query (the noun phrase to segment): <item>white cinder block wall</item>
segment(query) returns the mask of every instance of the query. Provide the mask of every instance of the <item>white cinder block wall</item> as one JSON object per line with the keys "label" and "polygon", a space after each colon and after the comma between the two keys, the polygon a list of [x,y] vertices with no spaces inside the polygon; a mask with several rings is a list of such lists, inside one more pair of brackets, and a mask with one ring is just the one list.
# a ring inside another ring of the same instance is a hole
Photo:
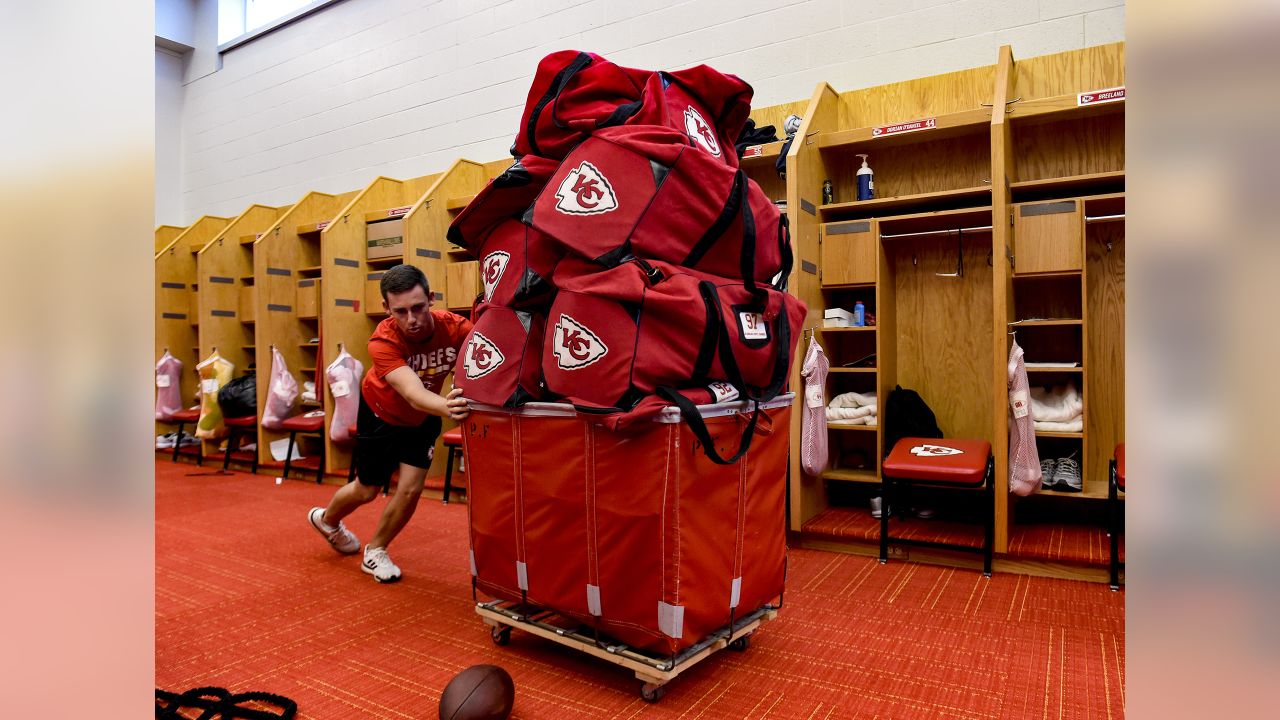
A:
{"label": "white cinder block wall", "polygon": [[506,157],[536,63],[545,53],[566,48],[591,50],[619,63],[644,68],[678,68],[703,62],[742,77],[754,86],[757,107],[808,98],[822,80],[842,91],[995,63],[999,45],[1012,44],[1016,57],[1032,57],[1124,39],[1124,0],[436,0],[346,0],[224,54],[220,70],[188,80],[182,94],[180,141],[158,149],[158,153],[180,153],[178,187],[158,187],[158,193],[178,196],[177,202],[157,202],[157,223],[187,224],[204,214],[234,216],[251,203],[290,204],[310,189],[341,192],[362,187],[379,174],[403,179],[441,171],[460,156],[484,162]]}

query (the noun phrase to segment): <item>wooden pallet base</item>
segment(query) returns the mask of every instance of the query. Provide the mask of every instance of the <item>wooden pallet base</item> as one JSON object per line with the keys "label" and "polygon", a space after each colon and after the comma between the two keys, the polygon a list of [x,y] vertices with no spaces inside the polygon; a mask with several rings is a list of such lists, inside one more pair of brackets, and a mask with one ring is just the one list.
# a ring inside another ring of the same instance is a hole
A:
{"label": "wooden pallet base", "polygon": [[665,693],[665,685],[680,674],[725,647],[741,652],[748,648],[750,635],[762,624],[776,618],[777,608],[766,606],[734,623],[734,628],[722,628],[675,657],[660,657],[637,651],[624,645],[611,645],[596,642],[595,638],[580,632],[573,627],[560,627],[553,622],[560,617],[550,611],[535,609],[504,601],[477,603],[475,610],[490,628],[494,644],[506,645],[509,640],[511,629],[516,628],[631,670],[641,682],[640,696],[647,702],[657,702]]}

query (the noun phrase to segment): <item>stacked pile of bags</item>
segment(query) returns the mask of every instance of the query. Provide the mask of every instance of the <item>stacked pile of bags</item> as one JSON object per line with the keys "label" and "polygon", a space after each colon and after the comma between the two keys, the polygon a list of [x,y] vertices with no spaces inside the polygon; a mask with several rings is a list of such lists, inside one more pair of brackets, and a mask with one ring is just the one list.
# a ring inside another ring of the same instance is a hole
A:
{"label": "stacked pile of bags", "polygon": [[669,73],[623,68],[591,53],[564,51],[548,55],[539,63],[513,148],[514,164],[488,184],[451,224],[447,238],[478,259],[484,289],[472,312],[475,328],[465,345],[455,381],[470,401],[510,408],[532,401],[567,401],[618,429],[676,403],[690,420],[694,405],[736,399],[767,401],[784,390],[806,307],[785,289],[793,258],[786,218],[739,166],[735,143],[749,115],[752,88],[740,79],[703,66]]}

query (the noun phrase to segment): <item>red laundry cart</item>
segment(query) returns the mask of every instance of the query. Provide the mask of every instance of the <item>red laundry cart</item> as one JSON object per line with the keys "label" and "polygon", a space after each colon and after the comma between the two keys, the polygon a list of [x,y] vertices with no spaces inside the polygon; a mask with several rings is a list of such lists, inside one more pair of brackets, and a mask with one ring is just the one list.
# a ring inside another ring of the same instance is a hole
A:
{"label": "red laundry cart", "polygon": [[[475,590],[497,601],[478,604],[499,643],[524,619],[555,614],[562,620],[552,635],[590,637],[592,646],[662,657],[669,672],[682,652],[707,650],[709,638],[746,647],[742,621],[751,617],[754,627],[780,605],[786,568],[785,499],[791,393],[761,405],[749,452],[731,465],[714,464],[675,407],[619,432],[610,430],[566,404],[532,403],[515,410],[474,405],[462,428],[468,470],[471,567]],[[734,455],[752,414],[752,403],[732,402],[697,407],[722,458]],[[636,672],[657,690],[665,678]],[[498,617],[492,610],[517,608]]]}

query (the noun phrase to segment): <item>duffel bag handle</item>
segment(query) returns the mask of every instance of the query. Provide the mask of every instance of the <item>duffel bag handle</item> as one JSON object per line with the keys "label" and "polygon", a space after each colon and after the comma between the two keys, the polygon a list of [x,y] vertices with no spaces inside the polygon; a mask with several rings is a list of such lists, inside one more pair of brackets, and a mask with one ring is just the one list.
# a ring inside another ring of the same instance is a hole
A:
{"label": "duffel bag handle", "polygon": [[656,389],[657,394],[677,406],[685,422],[698,440],[702,443],[704,451],[709,459],[716,464],[725,465],[733,464],[746,455],[751,446],[760,414],[759,402],[753,402],[754,408],[740,439],[738,450],[729,458],[722,457],[717,450],[704,419],[694,403],[671,387],[661,386]]}

